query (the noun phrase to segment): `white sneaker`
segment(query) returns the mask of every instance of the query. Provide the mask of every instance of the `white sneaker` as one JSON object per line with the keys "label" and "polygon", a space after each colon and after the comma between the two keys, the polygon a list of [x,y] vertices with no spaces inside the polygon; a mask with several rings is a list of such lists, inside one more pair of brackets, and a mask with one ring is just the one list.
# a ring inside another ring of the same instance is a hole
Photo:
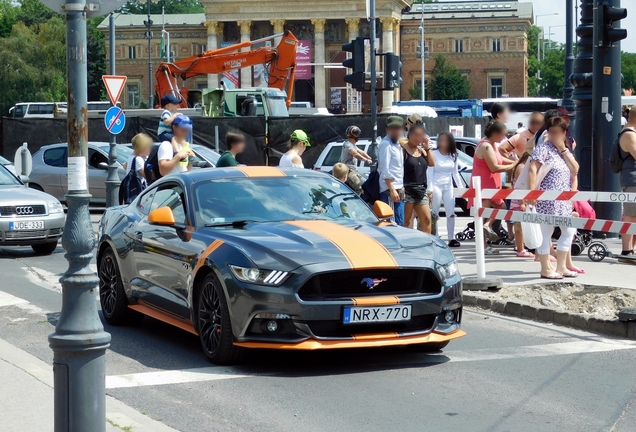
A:
{"label": "white sneaker", "polygon": [[485,247],[485,255],[497,255],[500,253],[499,250],[497,250],[490,246],[489,245],[486,249]]}

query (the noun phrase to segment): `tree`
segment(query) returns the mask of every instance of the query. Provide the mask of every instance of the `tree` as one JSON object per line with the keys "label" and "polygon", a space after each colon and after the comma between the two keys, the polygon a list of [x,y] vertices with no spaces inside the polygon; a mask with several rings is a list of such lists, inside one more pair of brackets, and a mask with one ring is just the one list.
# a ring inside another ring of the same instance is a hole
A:
{"label": "tree", "polygon": [[[158,2],[150,2],[150,10],[151,14],[162,14],[162,7],[165,7],[165,14],[172,14],[201,13],[205,12],[204,6],[197,0],[165,0]],[[144,0],[130,0],[118,11],[125,14],[147,14],[148,10],[148,3]]]}
{"label": "tree", "polygon": [[420,85],[416,85],[407,89],[412,100],[420,100],[421,98],[421,87]]}
{"label": "tree", "polygon": [[88,89],[88,100],[93,101],[108,100],[103,83],[102,76],[106,74],[106,60],[105,39],[104,34],[97,28],[104,17],[98,17],[87,20],[87,31]]}
{"label": "tree", "polygon": [[623,80],[622,88],[632,90],[636,89],[636,53],[632,53],[622,52],[621,57],[621,65]]}
{"label": "tree", "polygon": [[432,100],[449,100],[468,99],[470,96],[470,84],[468,80],[456,66],[446,62],[446,58],[439,53],[435,58],[435,65],[431,72],[431,79],[428,88],[430,92]]}
{"label": "tree", "polygon": [[541,30],[538,26],[531,26],[528,30],[527,38],[528,42],[527,47],[528,69],[528,86],[527,91],[529,96],[537,96],[538,92],[538,82],[536,77],[539,65],[537,57],[538,38]]}

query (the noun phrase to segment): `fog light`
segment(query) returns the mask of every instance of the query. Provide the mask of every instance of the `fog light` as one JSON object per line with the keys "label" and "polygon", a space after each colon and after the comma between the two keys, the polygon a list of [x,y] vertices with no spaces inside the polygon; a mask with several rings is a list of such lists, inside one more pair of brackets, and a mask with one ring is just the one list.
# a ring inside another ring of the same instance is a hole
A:
{"label": "fog light", "polygon": [[444,316],[447,323],[453,323],[455,320],[455,313],[452,311],[447,311]]}
{"label": "fog light", "polygon": [[269,320],[271,321],[268,321],[266,326],[268,331],[272,333],[276,332],[278,328],[278,324],[277,321],[273,320]]}

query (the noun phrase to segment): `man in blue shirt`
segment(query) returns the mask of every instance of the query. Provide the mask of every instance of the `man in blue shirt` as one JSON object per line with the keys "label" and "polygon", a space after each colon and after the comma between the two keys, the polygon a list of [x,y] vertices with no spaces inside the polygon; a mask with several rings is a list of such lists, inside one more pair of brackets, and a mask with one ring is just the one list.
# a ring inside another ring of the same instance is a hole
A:
{"label": "man in blue shirt", "polygon": [[378,165],[377,169],[379,176],[379,184],[381,195],[381,199],[392,207],[394,212],[394,216],[393,221],[401,227],[404,223],[404,190],[403,186],[404,166],[404,157],[403,150],[398,141],[402,135],[404,130],[404,122],[401,116],[389,116],[387,120],[387,134],[381,141],[378,147]]}
{"label": "man in blue shirt", "polygon": [[174,94],[169,94],[161,97],[161,103],[163,110],[161,115],[157,132],[159,142],[170,141],[174,135],[172,129],[172,124],[176,117],[180,115],[177,111],[180,105],[180,100]]}

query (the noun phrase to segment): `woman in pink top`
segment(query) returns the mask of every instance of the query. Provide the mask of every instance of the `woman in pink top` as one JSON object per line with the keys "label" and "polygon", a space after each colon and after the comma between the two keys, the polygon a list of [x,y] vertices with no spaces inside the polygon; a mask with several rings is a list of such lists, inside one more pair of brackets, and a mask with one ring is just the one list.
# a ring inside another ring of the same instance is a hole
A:
{"label": "woman in pink top", "polygon": [[[495,120],[488,123],[485,129],[485,134],[486,138],[479,142],[476,148],[473,164],[472,177],[481,177],[481,189],[501,189],[502,185],[502,178],[501,173],[512,169],[513,162],[505,158],[496,150],[496,143],[500,142],[506,137],[507,131],[505,125],[499,121]],[[481,204],[485,208],[495,208],[500,209],[505,208],[505,202],[501,199],[484,199]],[[500,237],[491,229],[492,219],[484,223],[484,232],[486,239],[493,241],[497,241]],[[491,247],[486,247],[486,254],[496,254],[499,252]],[[468,205],[472,205],[472,200]]]}

